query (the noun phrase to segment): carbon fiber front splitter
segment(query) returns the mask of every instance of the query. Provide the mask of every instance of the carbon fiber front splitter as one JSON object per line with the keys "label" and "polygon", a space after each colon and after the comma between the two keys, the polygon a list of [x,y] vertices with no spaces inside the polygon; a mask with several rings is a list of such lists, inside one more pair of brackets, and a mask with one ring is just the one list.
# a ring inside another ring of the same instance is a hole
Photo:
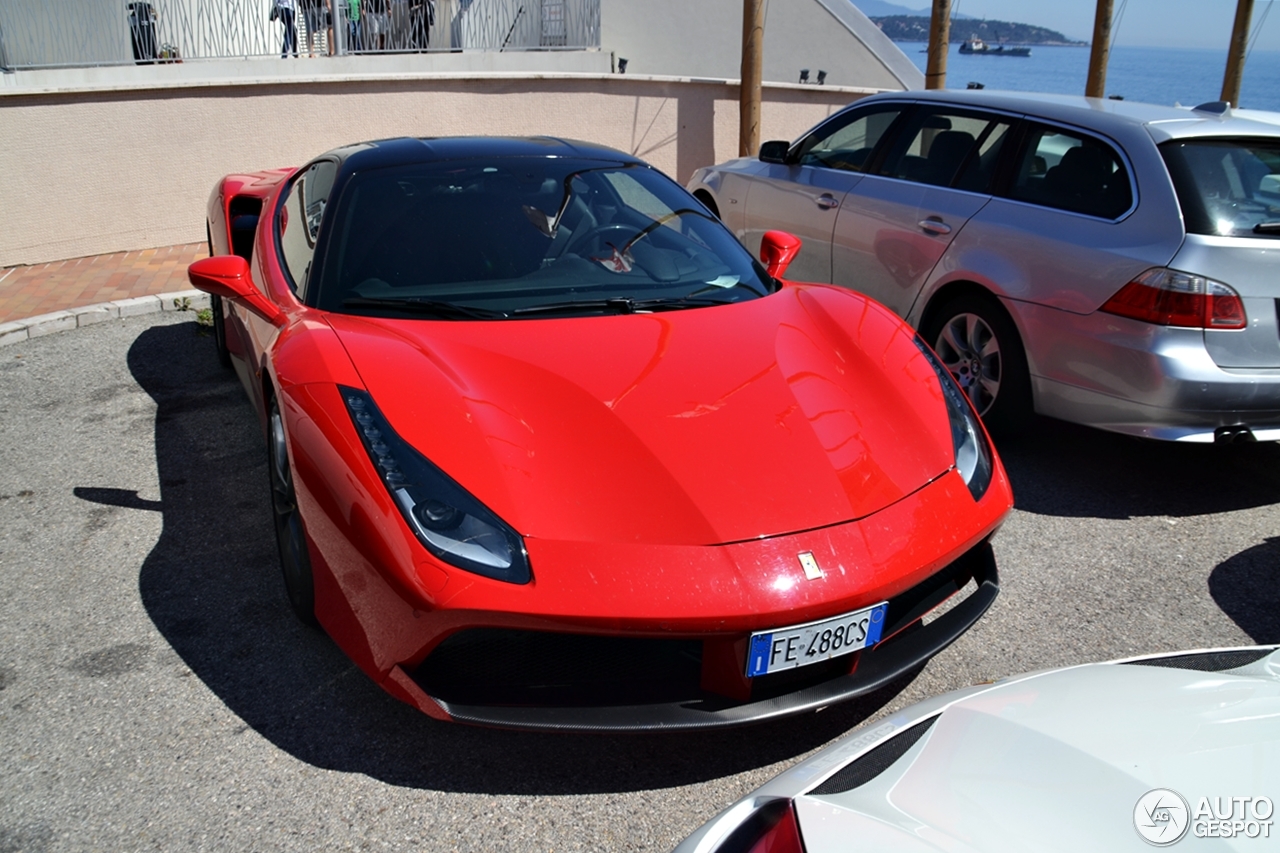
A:
{"label": "carbon fiber front splitter", "polygon": [[[592,707],[491,706],[459,703],[432,697],[455,721],[478,725],[527,730],[586,731],[615,731],[692,730],[740,726],[820,709],[873,691],[918,668],[957,639],[983,615],[999,594],[999,578],[990,542],[984,542],[926,582],[890,600],[886,640],[861,653],[854,672],[763,700],[735,703],[728,699],[704,698],[680,702]],[[978,587],[964,599],[926,625],[916,625],[925,613],[967,584],[970,577]]]}

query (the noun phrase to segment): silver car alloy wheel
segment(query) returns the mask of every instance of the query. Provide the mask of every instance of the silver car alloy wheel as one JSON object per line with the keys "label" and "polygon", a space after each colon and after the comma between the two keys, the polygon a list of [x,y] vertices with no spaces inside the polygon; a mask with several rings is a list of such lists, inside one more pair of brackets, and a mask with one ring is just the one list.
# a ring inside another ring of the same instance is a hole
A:
{"label": "silver car alloy wheel", "polygon": [[985,417],[998,397],[1003,371],[1002,357],[999,340],[983,317],[972,313],[959,313],[950,318],[943,326],[934,345],[938,356],[956,381],[969,397],[979,415]]}

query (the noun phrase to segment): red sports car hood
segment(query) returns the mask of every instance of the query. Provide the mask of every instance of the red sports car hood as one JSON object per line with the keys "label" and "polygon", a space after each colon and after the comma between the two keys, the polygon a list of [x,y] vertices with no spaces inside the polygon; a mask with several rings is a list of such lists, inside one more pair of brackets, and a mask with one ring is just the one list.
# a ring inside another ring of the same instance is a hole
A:
{"label": "red sports car hood", "polygon": [[953,461],[948,419],[936,377],[913,343],[910,329],[884,308],[850,292],[820,286],[792,286],[766,298],[720,307],[617,316],[501,321],[392,320],[331,314],[332,323],[374,400],[397,432],[525,536],[578,541],[613,541],[703,545],[740,541],[806,530],[865,517],[911,493],[949,469]]}

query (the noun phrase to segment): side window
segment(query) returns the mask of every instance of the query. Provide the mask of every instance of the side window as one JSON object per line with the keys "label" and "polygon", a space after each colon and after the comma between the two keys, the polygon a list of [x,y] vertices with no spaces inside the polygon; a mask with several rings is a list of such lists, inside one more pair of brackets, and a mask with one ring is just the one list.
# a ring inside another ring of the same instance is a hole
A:
{"label": "side window", "polygon": [[328,198],[336,176],[337,166],[333,161],[318,162],[306,168],[292,183],[280,208],[278,230],[283,260],[295,291],[305,287]]}
{"label": "side window", "polygon": [[921,113],[906,129],[899,144],[886,160],[880,174],[911,181],[939,186],[952,186],[976,192],[989,192],[1003,143],[1009,132],[1011,122],[996,117],[946,111]]}
{"label": "side window", "polygon": [[1118,218],[1130,208],[1133,200],[1129,177],[1120,157],[1110,145],[1096,138],[1046,126],[1032,126],[1009,192],[1011,198],[1088,215],[1111,219]]}
{"label": "side window", "polygon": [[841,116],[820,127],[800,144],[798,162],[802,165],[820,166],[849,171],[864,171],[868,160],[883,136],[901,113],[903,107],[890,105],[867,112],[856,112]]}

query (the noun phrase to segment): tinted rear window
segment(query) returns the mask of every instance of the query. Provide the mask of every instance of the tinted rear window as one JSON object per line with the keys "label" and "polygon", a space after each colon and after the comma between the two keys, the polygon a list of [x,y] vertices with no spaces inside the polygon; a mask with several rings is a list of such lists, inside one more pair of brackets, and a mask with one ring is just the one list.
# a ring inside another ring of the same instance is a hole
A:
{"label": "tinted rear window", "polygon": [[1227,236],[1280,237],[1280,140],[1215,140],[1178,140],[1162,144],[1161,150],[1174,181],[1188,232],[1200,234]]}
{"label": "tinted rear window", "polygon": [[1115,150],[1100,139],[1050,126],[1032,126],[1008,195],[1019,200],[1107,219],[1118,219],[1132,207],[1133,198],[1128,174],[1121,159]]}

